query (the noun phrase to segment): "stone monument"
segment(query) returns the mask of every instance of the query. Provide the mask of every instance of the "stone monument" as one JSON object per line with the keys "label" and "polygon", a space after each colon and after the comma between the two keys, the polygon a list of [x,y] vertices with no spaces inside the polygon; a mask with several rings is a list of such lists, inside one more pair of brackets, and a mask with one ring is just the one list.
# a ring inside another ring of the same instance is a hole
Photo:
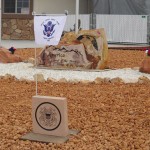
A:
{"label": "stone monument", "polygon": [[29,133],[20,138],[23,140],[27,140],[40,142],[49,143],[63,143],[70,139],[69,138],[70,135],[75,135],[79,133],[79,131],[75,130],[69,130],[68,126],[68,122],[67,103],[67,99],[64,97],[59,97],[41,96],[37,96],[37,95],[32,97],[32,125],[33,131]]}
{"label": "stone monument", "polygon": [[50,135],[59,136],[68,136],[69,132],[68,128],[68,124],[67,107],[67,100],[66,98],[58,97],[39,96],[38,96],[33,96],[32,101],[32,115],[33,127],[33,131],[34,133]]}

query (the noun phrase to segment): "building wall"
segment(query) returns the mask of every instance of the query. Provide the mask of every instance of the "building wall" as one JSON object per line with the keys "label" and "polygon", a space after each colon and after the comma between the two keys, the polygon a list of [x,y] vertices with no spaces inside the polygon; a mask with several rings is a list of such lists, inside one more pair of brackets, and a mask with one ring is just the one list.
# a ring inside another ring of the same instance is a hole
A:
{"label": "building wall", "polygon": [[[34,38],[33,19],[4,19],[3,17],[2,22],[2,39],[25,40],[33,40]],[[33,6],[33,11],[40,14],[42,13],[51,14],[64,14],[64,10],[68,10],[69,12],[69,14],[75,14],[75,10],[76,2],[75,0],[61,0],[63,1],[57,0],[34,0]],[[80,0],[80,14],[87,14],[88,12],[88,0]]]}
{"label": "building wall", "polygon": [[[1,29],[2,31],[2,24],[1,26],[2,22],[1,24],[2,20],[2,17],[0,17],[0,30],[1,28],[0,32],[0,36],[1,34],[2,36]],[[0,16],[2,16],[1,5],[1,0],[0,1]],[[0,38],[0,42],[2,38],[1,39],[1,35]]]}
{"label": "building wall", "polygon": [[18,40],[33,40],[34,38],[33,22],[33,19],[2,19],[2,39],[6,40],[11,39],[16,40],[20,39]]}
{"label": "building wall", "polygon": [[75,0],[60,0],[62,1],[58,0],[34,0],[34,9],[33,7],[34,12],[38,13],[39,14],[43,13],[50,14],[63,14],[65,9],[66,10],[67,10],[72,13],[75,12],[75,6],[74,8]]}
{"label": "building wall", "polygon": [[89,12],[89,1],[91,0],[81,0],[79,1],[80,3],[80,14],[88,14]]}
{"label": "building wall", "polygon": [[[64,14],[64,11],[67,10],[69,11],[69,14],[75,14],[75,12],[76,0],[34,0],[34,6],[33,10],[37,13],[55,14]],[[82,0],[78,1],[80,2],[80,12],[81,14],[88,13],[88,0]]]}

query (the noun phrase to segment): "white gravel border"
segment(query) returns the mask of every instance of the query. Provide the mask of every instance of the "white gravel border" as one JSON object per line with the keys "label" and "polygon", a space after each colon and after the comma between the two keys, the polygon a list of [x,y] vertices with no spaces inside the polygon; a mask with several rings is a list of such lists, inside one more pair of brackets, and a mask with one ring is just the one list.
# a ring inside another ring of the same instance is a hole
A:
{"label": "white gravel border", "polygon": [[18,79],[22,79],[23,78],[29,80],[34,80],[34,77],[33,77],[36,73],[39,74],[43,74],[45,80],[49,79],[47,78],[52,78],[58,80],[64,78],[68,81],[75,80],[81,81],[82,80],[94,81],[97,77],[104,78],[108,78],[112,79],[118,77],[122,79],[125,83],[137,83],[139,78],[144,76],[150,79],[150,74],[142,73],[137,70],[134,70],[130,68],[121,69],[105,71],[84,71],[65,70],[61,70],[43,69],[35,69],[33,65],[34,64],[21,62],[22,63],[16,63],[0,64],[0,76],[4,76],[7,74],[13,75],[14,76]]}

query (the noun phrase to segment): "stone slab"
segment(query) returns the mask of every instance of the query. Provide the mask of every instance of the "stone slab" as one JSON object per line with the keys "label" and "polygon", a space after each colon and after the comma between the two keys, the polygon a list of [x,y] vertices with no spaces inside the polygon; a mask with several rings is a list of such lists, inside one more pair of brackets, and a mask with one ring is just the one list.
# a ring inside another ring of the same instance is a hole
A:
{"label": "stone slab", "polygon": [[20,140],[26,140],[38,142],[47,143],[54,143],[61,144],[67,142],[69,139],[70,135],[76,135],[81,131],[75,130],[69,130],[69,135],[65,137],[53,136],[47,135],[37,134],[32,132],[28,133],[20,138]]}
{"label": "stone slab", "polygon": [[67,99],[64,97],[57,97],[45,96],[41,96],[37,95],[39,96],[33,96],[32,99],[32,116],[33,132],[38,134],[47,135],[51,135],[55,136],[64,137],[68,136],[69,132],[68,126],[68,122],[67,103]]}

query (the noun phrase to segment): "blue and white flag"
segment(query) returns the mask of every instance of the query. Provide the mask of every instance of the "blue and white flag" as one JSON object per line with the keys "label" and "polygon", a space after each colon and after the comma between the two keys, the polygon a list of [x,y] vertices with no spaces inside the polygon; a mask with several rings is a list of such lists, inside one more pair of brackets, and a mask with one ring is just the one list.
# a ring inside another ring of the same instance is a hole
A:
{"label": "blue and white flag", "polygon": [[43,45],[57,45],[59,42],[64,28],[67,17],[68,16],[34,16],[34,28],[35,40],[36,44]]}

